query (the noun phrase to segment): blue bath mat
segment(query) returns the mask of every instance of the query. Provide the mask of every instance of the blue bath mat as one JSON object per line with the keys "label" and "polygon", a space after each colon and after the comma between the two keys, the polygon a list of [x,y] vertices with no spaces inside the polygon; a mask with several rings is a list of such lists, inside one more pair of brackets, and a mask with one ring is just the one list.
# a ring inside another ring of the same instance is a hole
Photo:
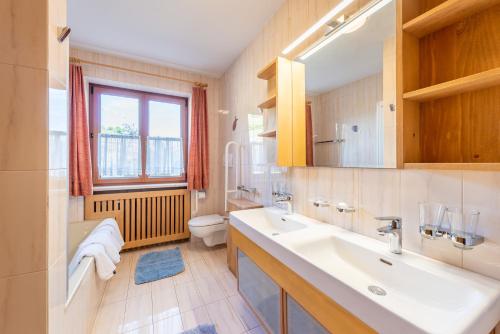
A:
{"label": "blue bath mat", "polygon": [[201,325],[193,329],[182,332],[182,334],[217,334],[216,330],[214,325]]}
{"label": "blue bath mat", "polygon": [[141,256],[137,264],[135,274],[135,284],[141,284],[158,280],[168,277],[176,275],[184,271],[185,269],[184,263],[179,248],[175,248],[159,252],[152,252]]}

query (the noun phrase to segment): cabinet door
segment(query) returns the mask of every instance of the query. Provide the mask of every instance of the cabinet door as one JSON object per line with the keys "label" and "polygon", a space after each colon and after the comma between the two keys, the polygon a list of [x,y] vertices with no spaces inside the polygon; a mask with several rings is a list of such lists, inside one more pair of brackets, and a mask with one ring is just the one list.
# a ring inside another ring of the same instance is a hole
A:
{"label": "cabinet door", "polygon": [[328,334],[328,331],[318,322],[291,297],[287,294],[287,324],[288,334]]}
{"label": "cabinet door", "polygon": [[258,314],[261,320],[264,321],[271,333],[280,334],[280,314],[281,294],[280,287],[265,273],[247,256],[238,249],[238,288],[240,293],[252,307],[254,311]]}

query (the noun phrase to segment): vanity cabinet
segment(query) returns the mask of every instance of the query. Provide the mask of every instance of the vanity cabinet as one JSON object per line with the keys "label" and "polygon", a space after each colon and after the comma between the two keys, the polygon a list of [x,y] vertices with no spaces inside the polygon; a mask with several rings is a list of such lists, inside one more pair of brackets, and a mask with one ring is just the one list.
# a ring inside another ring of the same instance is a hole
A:
{"label": "vanity cabinet", "polygon": [[328,331],[316,320],[300,305],[290,296],[288,294],[286,297],[287,302],[286,303],[287,334],[301,334],[305,333],[312,334],[328,334]]}
{"label": "vanity cabinet", "polygon": [[273,62],[268,65],[257,74],[258,78],[267,81],[267,97],[258,107],[264,115],[264,123],[265,131],[258,135],[267,139],[264,140],[276,140],[276,162],[277,166],[290,167],[294,166],[298,167],[306,165],[306,141],[305,110],[306,106],[305,97],[305,68],[303,64],[280,57],[277,57]]}
{"label": "vanity cabinet", "polygon": [[[270,333],[281,334],[281,291],[279,286],[265,273],[244,253],[238,249],[238,288],[240,293],[258,316]],[[310,332],[301,332],[305,334]]]}
{"label": "vanity cabinet", "polygon": [[374,330],[312,285],[292,270],[268,253],[231,225],[229,231],[232,241],[238,252],[237,263],[238,290],[269,333],[290,334],[316,334],[331,333],[354,334],[376,334]]}

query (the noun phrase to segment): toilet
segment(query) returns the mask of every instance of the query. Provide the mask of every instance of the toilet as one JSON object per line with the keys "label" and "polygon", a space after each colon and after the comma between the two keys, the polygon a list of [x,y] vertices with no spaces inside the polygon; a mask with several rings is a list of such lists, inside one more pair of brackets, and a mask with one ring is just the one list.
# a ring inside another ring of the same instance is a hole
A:
{"label": "toilet", "polygon": [[206,246],[211,247],[221,244],[226,243],[227,235],[227,221],[221,216],[217,214],[202,216],[191,219],[188,223],[189,229],[192,234],[197,237],[202,238]]}

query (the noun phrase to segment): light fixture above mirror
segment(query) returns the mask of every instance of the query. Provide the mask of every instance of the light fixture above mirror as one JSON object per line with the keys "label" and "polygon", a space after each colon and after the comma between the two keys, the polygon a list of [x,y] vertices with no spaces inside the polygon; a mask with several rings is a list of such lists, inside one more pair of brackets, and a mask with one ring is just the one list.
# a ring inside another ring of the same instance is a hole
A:
{"label": "light fixture above mirror", "polygon": [[325,37],[314,44],[298,57],[302,60],[305,60],[316,52],[324,47],[329,44],[340,36],[347,33],[351,33],[357,30],[362,27],[365,23],[368,17],[372,15],[388,4],[392,2],[392,0],[376,0],[371,2],[361,10],[354,14],[344,21],[340,23],[331,30]]}

